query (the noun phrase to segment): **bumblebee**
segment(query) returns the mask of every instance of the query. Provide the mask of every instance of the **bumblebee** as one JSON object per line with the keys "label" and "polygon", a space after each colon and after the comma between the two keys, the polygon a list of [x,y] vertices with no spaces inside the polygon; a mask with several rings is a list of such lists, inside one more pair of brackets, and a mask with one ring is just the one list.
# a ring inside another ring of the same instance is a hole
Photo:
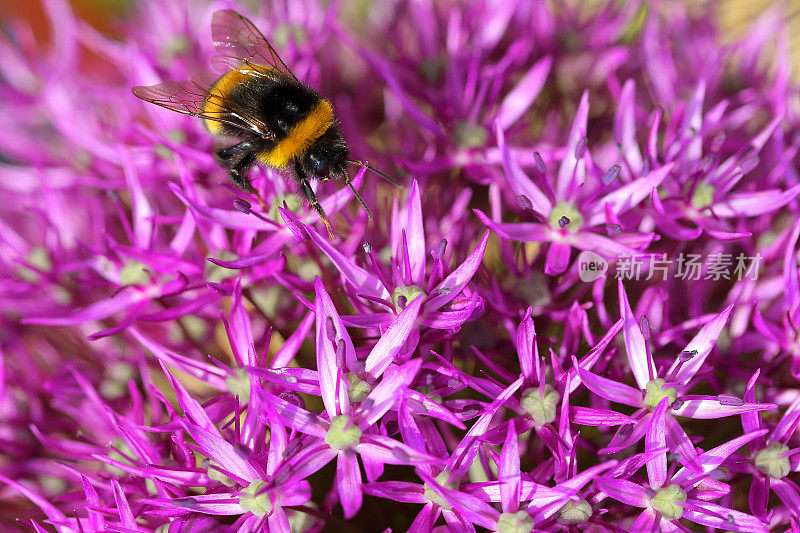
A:
{"label": "bumblebee", "polygon": [[132,93],[141,99],[180,113],[200,117],[209,133],[216,136],[239,139],[238,143],[216,152],[215,159],[226,171],[232,182],[241,189],[253,193],[263,202],[247,177],[247,170],[256,163],[291,172],[302,195],[317,212],[332,238],[334,231],[308,180],[344,180],[372,219],[371,213],[347,176],[347,165],[351,163],[364,166],[396,184],[391,178],[364,163],[350,159],[348,149],[330,103],[296,78],[266,39],[248,19],[233,10],[227,9],[213,13],[211,30],[214,47],[218,55],[212,58],[212,64],[225,74],[220,77],[201,75],[183,82],[171,81],[152,86],[133,86]]}

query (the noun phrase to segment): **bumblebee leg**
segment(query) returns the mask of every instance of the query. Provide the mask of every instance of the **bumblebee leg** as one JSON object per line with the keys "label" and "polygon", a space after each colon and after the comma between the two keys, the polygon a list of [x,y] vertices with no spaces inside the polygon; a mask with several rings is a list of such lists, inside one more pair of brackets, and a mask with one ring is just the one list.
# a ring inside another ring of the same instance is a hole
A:
{"label": "bumblebee leg", "polygon": [[220,166],[227,170],[239,167],[246,162],[253,163],[255,159],[253,142],[248,139],[230,147],[220,150],[215,153],[215,159]]}
{"label": "bumblebee leg", "polygon": [[265,202],[261,196],[258,190],[254,187],[249,179],[246,175],[247,169],[251,165],[247,165],[244,169],[240,169],[236,168],[228,170],[228,177],[237,187],[254,195],[263,210],[269,210]]}
{"label": "bumblebee leg", "polygon": [[307,179],[303,178],[300,181],[300,187],[303,195],[311,206],[316,210],[327,229],[331,240],[335,237],[329,220],[317,198]]}
{"label": "bumblebee leg", "polygon": [[215,155],[215,159],[221,166],[227,170],[229,179],[240,189],[254,194],[262,208],[266,210],[266,204],[258,192],[252,185],[247,176],[247,170],[256,162],[255,151],[252,140],[245,140],[235,145],[225,149],[219,150]]}

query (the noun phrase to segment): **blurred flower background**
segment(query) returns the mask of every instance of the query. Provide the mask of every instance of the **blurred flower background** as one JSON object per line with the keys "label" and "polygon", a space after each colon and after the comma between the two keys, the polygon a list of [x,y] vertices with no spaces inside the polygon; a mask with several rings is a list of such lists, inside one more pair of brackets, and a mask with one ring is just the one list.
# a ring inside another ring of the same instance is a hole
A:
{"label": "blurred flower background", "polygon": [[[0,40],[0,529],[4,531],[468,531],[675,530],[794,531],[800,530],[800,287],[798,272],[800,108],[798,2],[443,0],[45,1],[2,6]],[[249,174],[267,205],[233,187],[211,157],[224,143],[207,135],[200,121],[141,102],[129,88],[210,71],[212,13],[230,7],[254,20],[294,72],[332,102],[352,153],[401,181],[400,189],[360,170],[353,179],[375,216],[372,222],[341,182],[316,188],[337,235],[333,240],[282,174],[258,167]]]}

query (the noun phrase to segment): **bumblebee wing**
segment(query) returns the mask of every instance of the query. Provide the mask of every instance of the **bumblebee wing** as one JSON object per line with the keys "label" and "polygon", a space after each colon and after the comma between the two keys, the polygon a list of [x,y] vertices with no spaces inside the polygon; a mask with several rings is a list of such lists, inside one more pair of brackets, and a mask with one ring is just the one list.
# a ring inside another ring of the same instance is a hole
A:
{"label": "bumblebee wing", "polygon": [[211,29],[214,46],[218,54],[223,57],[216,60],[217,63],[224,62],[238,66],[245,64],[267,65],[299,82],[264,36],[248,19],[231,9],[216,11],[213,15]]}
{"label": "bumblebee wing", "polygon": [[219,122],[243,130],[252,132],[267,139],[275,139],[275,133],[260,119],[241,107],[208,89],[213,85],[213,78],[202,76],[194,79],[179,82],[171,81],[151,86],[137,86],[132,88],[132,93],[140,99],[180,113]]}

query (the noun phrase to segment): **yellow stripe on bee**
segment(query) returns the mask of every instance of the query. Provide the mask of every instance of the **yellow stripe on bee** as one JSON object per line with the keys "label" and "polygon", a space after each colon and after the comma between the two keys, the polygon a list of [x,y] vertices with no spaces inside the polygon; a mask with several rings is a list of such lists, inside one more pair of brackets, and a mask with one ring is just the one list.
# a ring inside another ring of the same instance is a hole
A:
{"label": "yellow stripe on bee", "polygon": [[[246,83],[249,77],[254,75],[254,73],[265,73],[272,69],[272,67],[257,65],[247,65],[230,71],[221,77],[209,90],[206,96],[203,107],[203,114],[210,116],[220,116],[226,111],[220,104],[231,92],[237,85]],[[219,134],[223,128],[223,123],[206,118],[203,118],[204,124],[211,134]]]}
{"label": "yellow stripe on bee", "polygon": [[265,164],[277,168],[284,168],[291,160],[304,152],[320,137],[327,131],[333,122],[333,111],[330,103],[321,98],[308,114],[291,128],[287,136],[271,149],[261,153],[258,157]]}

